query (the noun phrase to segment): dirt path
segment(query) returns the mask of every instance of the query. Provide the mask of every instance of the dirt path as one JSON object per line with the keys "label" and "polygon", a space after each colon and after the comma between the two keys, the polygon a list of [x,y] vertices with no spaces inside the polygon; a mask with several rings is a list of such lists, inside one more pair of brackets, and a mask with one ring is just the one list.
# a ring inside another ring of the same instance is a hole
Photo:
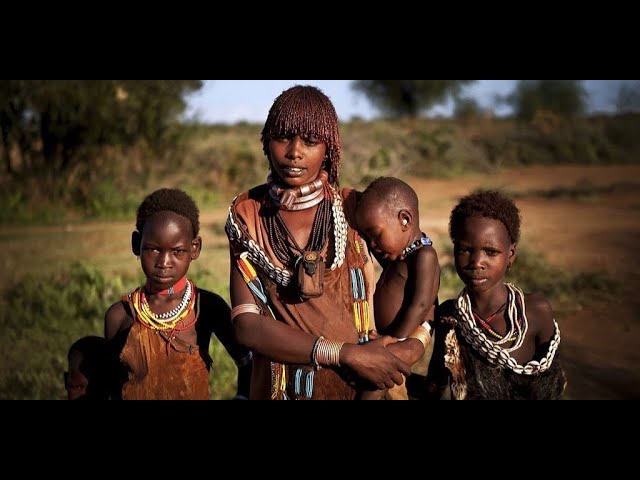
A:
{"label": "dirt path", "polygon": [[[637,293],[640,287],[640,188],[613,189],[609,194],[597,194],[592,201],[564,198],[547,199],[537,196],[525,196],[517,200],[523,216],[523,240],[545,256],[546,261],[572,271],[605,271],[621,283],[622,289],[619,300],[612,305],[600,305],[594,308],[582,309],[566,318],[559,318],[563,337],[561,350],[568,377],[567,397],[574,399],[640,399],[640,297]],[[569,189],[586,182],[595,187],[640,183],[640,166],[618,167],[535,167],[510,171],[491,177],[470,177],[453,180],[434,180],[416,179],[409,181],[418,192],[421,200],[421,226],[436,234],[447,235],[448,216],[459,197],[479,187],[499,187],[522,194],[562,187]]]}

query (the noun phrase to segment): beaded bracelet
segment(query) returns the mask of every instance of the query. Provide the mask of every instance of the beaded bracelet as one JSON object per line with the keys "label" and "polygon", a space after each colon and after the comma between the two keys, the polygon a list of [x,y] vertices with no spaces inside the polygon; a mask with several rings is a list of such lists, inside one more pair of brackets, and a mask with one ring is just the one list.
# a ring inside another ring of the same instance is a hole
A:
{"label": "beaded bracelet", "polygon": [[312,348],[311,355],[310,354],[311,364],[317,369],[321,368],[317,361],[317,351],[320,341],[324,339],[323,335],[319,337],[317,337]]}

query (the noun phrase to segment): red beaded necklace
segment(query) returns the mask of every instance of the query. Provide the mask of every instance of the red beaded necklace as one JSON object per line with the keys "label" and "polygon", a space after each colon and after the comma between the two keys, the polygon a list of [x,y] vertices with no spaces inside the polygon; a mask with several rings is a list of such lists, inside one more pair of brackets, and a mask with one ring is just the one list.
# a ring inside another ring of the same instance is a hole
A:
{"label": "red beaded necklace", "polygon": [[186,274],[185,276],[173,285],[173,286],[163,290],[156,290],[152,289],[150,284],[150,280],[147,280],[145,287],[145,291],[150,294],[171,295],[182,291],[186,288],[187,280]]}

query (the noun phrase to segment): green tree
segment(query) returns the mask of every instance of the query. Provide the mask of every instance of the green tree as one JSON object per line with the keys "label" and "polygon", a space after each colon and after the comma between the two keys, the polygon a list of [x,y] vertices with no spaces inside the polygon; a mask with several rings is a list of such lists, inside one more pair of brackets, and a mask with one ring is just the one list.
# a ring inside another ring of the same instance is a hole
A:
{"label": "green tree", "polygon": [[618,91],[616,102],[616,106],[618,113],[640,112],[640,82],[636,82],[632,84],[625,84],[621,85]]}
{"label": "green tree", "polygon": [[581,80],[520,80],[517,84],[513,93],[507,97],[507,103],[513,108],[515,117],[524,120],[531,120],[539,110],[550,111],[560,116],[569,117],[584,113],[588,97]]}
{"label": "green tree", "polygon": [[480,114],[482,109],[476,100],[472,98],[456,98],[454,105],[454,117],[457,119],[462,119],[464,120],[476,117]]}
{"label": "green tree", "polygon": [[0,123],[2,127],[3,153],[5,158],[12,145],[23,143],[26,150],[40,150],[46,169],[64,170],[81,156],[105,145],[131,145],[141,140],[146,141],[152,146],[161,141],[171,123],[176,121],[186,106],[184,96],[202,87],[202,80],[1,80],[0,85]]}
{"label": "green tree", "polygon": [[351,84],[352,89],[359,93],[364,94],[371,103],[385,114],[395,117],[416,117],[422,112],[436,105],[444,103],[451,96],[457,96],[464,85],[474,82],[474,80],[356,80]]}
{"label": "green tree", "polygon": [[[27,107],[27,89],[26,81],[22,80],[0,80],[0,132],[2,143],[2,159],[5,165],[6,170],[9,174],[13,173],[13,168],[11,162],[11,151],[13,147],[19,154],[23,158],[24,153],[33,142],[33,137],[34,129],[32,116],[26,115]],[[27,161],[22,158],[22,162],[29,166]]]}

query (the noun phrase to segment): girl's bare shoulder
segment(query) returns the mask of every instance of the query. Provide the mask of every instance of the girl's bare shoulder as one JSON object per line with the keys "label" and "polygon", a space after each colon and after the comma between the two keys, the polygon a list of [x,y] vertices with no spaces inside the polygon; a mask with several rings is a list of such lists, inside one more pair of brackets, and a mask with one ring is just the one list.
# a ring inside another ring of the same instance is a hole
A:
{"label": "girl's bare shoulder", "polygon": [[105,314],[105,338],[108,340],[114,337],[117,333],[130,326],[133,322],[133,320],[126,308],[123,301],[118,301],[109,307]]}
{"label": "girl's bare shoulder", "polygon": [[525,294],[526,315],[531,332],[538,338],[546,340],[552,337],[555,331],[554,322],[554,314],[552,306],[548,299],[540,292]]}
{"label": "girl's bare shoulder", "polygon": [[534,313],[546,317],[553,318],[553,309],[551,304],[542,292],[526,293],[525,296],[525,301],[527,313]]}

